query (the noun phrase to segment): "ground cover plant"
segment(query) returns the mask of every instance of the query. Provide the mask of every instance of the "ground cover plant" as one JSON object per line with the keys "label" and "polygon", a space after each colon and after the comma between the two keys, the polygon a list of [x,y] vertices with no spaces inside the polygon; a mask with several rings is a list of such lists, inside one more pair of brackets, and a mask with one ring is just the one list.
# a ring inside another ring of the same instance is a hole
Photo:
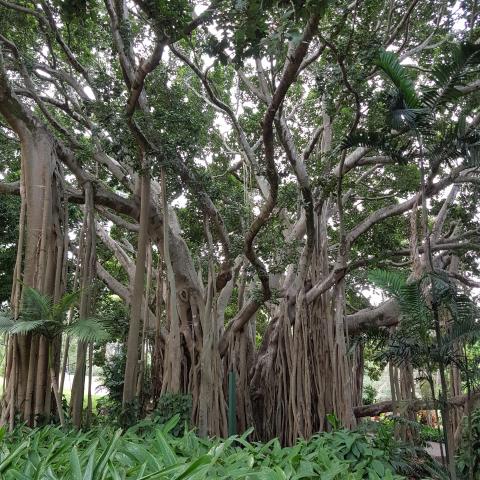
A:
{"label": "ground cover plant", "polygon": [[144,421],[124,432],[106,427],[92,429],[87,432],[65,431],[57,427],[51,426],[33,430],[23,427],[8,435],[4,430],[0,455],[0,473],[5,480],[56,479],[84,480],[149,479],[309,479],[319,478],[343,480],[377,479],[398,480],[405,477],[397,475],[387,453],[376,446],[373,438],[344,430],[316,436],[307,441],[299,440],[294,446],[282,448],[276,439],[265,444],[248,442],[245,435],[219,440],[200,439],[193,431],[186,431],[179,437],[171,435],[171,431],[178,423],[178,415],[165,425],[154,424]]}

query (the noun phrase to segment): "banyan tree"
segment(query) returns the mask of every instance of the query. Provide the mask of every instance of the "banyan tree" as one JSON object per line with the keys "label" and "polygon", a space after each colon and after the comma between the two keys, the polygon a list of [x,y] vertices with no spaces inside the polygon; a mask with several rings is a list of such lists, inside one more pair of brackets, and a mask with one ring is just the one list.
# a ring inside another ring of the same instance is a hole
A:
{"label": "banyan tree", "polygon": [[[192,395],[192,421],[202,435],[227,435],[228,378],[235,380],[237,431],[253,426],[257,438],[279,437],[285,445],[328,428],[329,413],[348,428],[367,412],[362,408],[363,347],[356,339],[370,330],[392,331],[402,318],[396,300],[370,305],[367,272],[374,268],[404,268],[415,278],[430,267],[447,272],[461,288],[471,288],[479,233],[477,220],[479,94],[478,65],[480,58],[478,15],[473,2],[462,2],[461,20],[451,1],[273,1],[99,0],[0,1],[0,111],[2,196],[19,195],[17,252],[10,303],[14,317],[20,313],[24,288],[32,287],[56,301],[73,288],[80,290],[80,299],[72,314],[84,318],[94,315],[96,291],[100,288],[120,297],[130,310],[122,404],[125,410],[152,402],[167,392]],[[1,418],[3,423],[13,422],[16,415],[31,424],[56,412],[48,366],[51,357],[57,378],[62,378],[62,342],[49,343],[43,335],[35,332],[24,335],[9,335]],[[81,411],[93,346],[79,341],[70,409],[75,426],[87,421]],[[412,368],[399,371],[399,397],[414,400]],[[147,395],[142,386],[146,372],[152,386]],[[452,382],[452,397],[460,395]]]}

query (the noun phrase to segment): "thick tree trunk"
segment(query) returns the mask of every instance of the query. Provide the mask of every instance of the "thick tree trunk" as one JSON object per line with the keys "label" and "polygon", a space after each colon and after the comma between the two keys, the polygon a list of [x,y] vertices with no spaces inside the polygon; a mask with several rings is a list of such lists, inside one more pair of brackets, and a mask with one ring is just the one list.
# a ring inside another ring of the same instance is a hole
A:
{"label": "thick tree trunk", "polygon": [[[344,287],[341,280],[332,290],[327,290],[311,303],[307,303],[303,286],[310,282],[314,284],[329,275],[328,246],[326,241],[327,215],[328,208],[325,204],[317,220],[315,246],[310,264],[308,281],[303,278],[296,282],[300,286],[294,304],[288,296],[275,311],[274,317],[266,333],[255,364],[252,382],[252,400],[254,406],[256,434],[264,440],[278,436],[283,444],[292,444],[299,436],[307,438],[315,433],[330,428],[326,415],[334,414],[342,426],[351,427],[356,423],[353,411],[352,371],[346,344],[346,333],[344,327]],[[291,281],[287,277],[283,288],[287,291]]]}
{"label": "thick tree trunk", "polygon": [[[16,275],[12,295],[17,304],[14,310],[18,313],[21,308],[21,290],[23,286],[35,288],[42,293],[53,297],[55,293],[60,294],[64,289],[63,266],[56,263],[64,261],[64,226],[62,222],[60,199],[61,188],[55,173],[57,166],[54,142],[49,133],[42,127],[37,126],[34,121],[27,117],[23,119],[7,117],[20,137],[22,160],[21,159],[24,210],[21,231],[24,238],[24,257],[22,262],[21,254],[17,255]],[[30,424],[49,417],[51,405],[50,378],[48,356],[57,357],[51,349],[58,348],[58,344],[51,344],[44,338],[32,334],[12,337],[9,342],[9,351],[7,357],[12,363],[6,368],[9,373],[6,382],[2,418],[5,423],[12,413],[20,414],[20,418]]]}

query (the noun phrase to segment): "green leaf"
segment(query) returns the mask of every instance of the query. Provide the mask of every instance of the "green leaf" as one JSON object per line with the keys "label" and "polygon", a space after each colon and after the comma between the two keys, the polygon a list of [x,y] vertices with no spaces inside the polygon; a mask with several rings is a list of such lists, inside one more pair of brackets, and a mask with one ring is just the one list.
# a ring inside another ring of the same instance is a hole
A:
{"label": "green leaf", "polygon": [[55,320],[60,323],[63,323],[64,318],[69,309],[75,305],[78,301],[80,296],[81,291],[75,291],[70,293],[66,293],[57,303],[53,305],[52,310],[52,315]]}
{"label": "green leaf", "polygon": [[198,473],[202,466],[208,465],[211,461],[212,457],[207,454],[200,457],[189,465],[187,469],[181,474],[175,477],[174,476],[175,480],[182,480],[190,478],[193,474]]}
{"label": "green leaf", "polygon": [[436,65],[432,71],[431,78],[433,85],[425,88],[423,92],[422,101],[432,109],[444,104],[455,101],[464,94],[456,87],[462,86],[470,67],[480,63],[480,45],[468,43],[454,45],[450,57],[442,63]]}
{"label": "green leaf", "polygon": [[37,331],[45,327],[48,321],[46,320],[32,320],[28,321],[19,321],[15,322],[10,329],[9,334],[17,334],[24,335],[31,332]]}
{"label": "green leaf", "polygon": [[162,431],[158,430],[156,433],[156,442],[159,447],[161,453],[163,458],[164,464],[167,466],[171,466],[177,463],[177,459],[174,452],[168,443],[165,436]]}
{"label": "green leaf", "polygon": [[68,325],[64,328],[64,332],[68,335],[75,337],[84,342],[101,342],[109,339],[109,335],[104,325],[100,320],[93,318],[87,318],[85,319],[81,319]]}
{"label": "green leaf", "polygon": [[115,433],[113,437],[110,441],[107,448],[103,452],[98,461],[93,472],[93,480],[101,480],[102,478],[108,462],[115,453],[115,449],[122,432],[119,428]]}
{"label": "green leaf", "polygon": [[382,477],[383,479],[385,472],[385,467],[383,463],[378,460],[374,459],[371,463],[371,466],[381,479]]}
{"label": "green leaf", "polygon": [[14,451],[6,456],[0,463],[0,473],[2,473],[6,471],[8,467],[12,464],[14,460],[22,454],[29,446],[30,441],[26,440],[27,441],[22,442]]}
{"label": "green leaf", "polygon": [[71,475],[71,479],[74,480],[82,480],[82,475],[79,457],[78,456],[78,452],[77,447],[75,447],[71,450],[70,455],[70,471],[69,475]]}
{"label": "green leaf", "polygon": [[23,300],[21,308],[21,317],[25,320],[29,320],[50,319],[52,308],[52,301],[50,297],[42,294],[32,287],[24,287],[22,294],[23,294]]}
{"label": "green leaf", "polygon": [[404,272],[388,270],[381,270],[377,269],[369,272],[368,277],[369,281],[379,288],[397,297],[401,294],[406,285],[406,275]]}
{"label": "green leaf", "polygon": [[396,87],[405,101],[406,106],[410,109],[419,109],[422,105],[420,100],[415,90],[413,82],[405,68],[400,63],[396,54],[386,51],[381,51],[376,62],[377,66],[385,73],[387,77]]}

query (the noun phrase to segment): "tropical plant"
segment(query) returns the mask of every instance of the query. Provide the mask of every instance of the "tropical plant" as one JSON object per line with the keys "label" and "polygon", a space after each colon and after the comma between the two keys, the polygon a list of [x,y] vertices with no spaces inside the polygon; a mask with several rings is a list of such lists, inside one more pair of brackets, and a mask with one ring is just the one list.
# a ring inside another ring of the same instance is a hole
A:
{"label": "tropical plant", "polygon": [[[124,405],[152,406],[162,392],[192,394],[192,422],[203,436],[227,434],[228,372],[235,372],[239,430],[254,424],[257,439],[279,438],[285,445],[329,427],[326,415],[333,412],[343,426],[355,426],[360,401],[365,349],[346,339],[395,317],[387,308],[371,309],[365,293],[367,269],[395,260],[408,261],[408,211],[414,213],[420,198],[437,208],[442,203],[449,212],[441,240],[455,221],[460,245],[442,242],[442,259],[458,253],[469,274],[479,271],[473,253],[479,244],[468,239],[478,237],[479,171],[471,169],[478,121],[478,2],[427,1],[213,0],[208,7],[203,0],[40,0],[0,0],[0,193],[18,197],[0,223],[0,281],[9,283],[0,293],[15,313],[21,310],[18,280],[51,293],[63,284],[82,289],[79,318],[91,317],[91,307],[109,295],[118,339],[127,355],[123,378],[115,385]],[[47,364],[29,361],[45,354],[45,337],[30,325],[31,333],[10,341],[6,358],[16,357],[17,374],[6,375],[0,422],[33,421],[33,415],[49,415],[51,406]],[[73,424],[82,428],[83,395],[88,348],[80,341],[70,404]],[[460,186],[458,198],[443,202],[447,188]],[[144,378],[151,379],[152,391],[142,390]],[[426,180],[419,163],[432,170]],[[458,21],[465,21],[469,28],[457,30]],[[95,301],[87,287],[95,282]],[[428,96],[421,87],[434,89]]]}
{"label": "tropical plant", "polygon": [[443,433],[436,428],[426,425],[421,425],[420,429],[419,430],[419,437],[420,441],[425,442],[442,442],[443,440]]}
{"label": "tropical plant", "polygon": [[480,409],[475,409],[469,417],[464,418],[464,423],[462,431],[462,437],[457,455],[457,467],[465,480],[480,479]]}
{"label": "tropical plant", "polygon": [[173,435],[178,436],[182,433],[185,427],[190,425],[192,409],[192,396],[179,394],[166,393],[160,396],[155,410],[152,413],[152,419],[158,423],[163,424],[168,422],[172,418],[178,415],[179,419],[178,424],[170,431]]}
{"label": "tropical plant", "polygon": [[201,439],[191,431],[185,431],[181,437],[172,436],[172,431],[178,425],[179,419],[178,415],[162,426],[148,421],[143,421],[123,433],[119,430],[105,427],[84,432],[64,431],[52,426],[34,430],[22,427],[6,436],[0,448],[0,472],[6,480],[24,480],[34,478],[41,480],[101,480],[206,479],[315,479],[322,478],[334,480],[400,480],[405,477],[396,474],[388,456],[376,445],[373,438],[360,433],[343,430],[318,435],[309,440],[299,440],[294,446],[282,448],[277,438],[265,444],[248,442],[246,438],[251,432],[225,439]]}
{"label": "tropical plant", "polygon": [[23,294],[23,303],[18,319],[14,319],[7,314],[1,316],[0,333],[12,335],[16,334],[23,335],[30,333],[35,333],[43,335],[51,341],[63,333],[80,339],[86,342],[100,342],[108,339],[108,334],[103,323],[99,319],[89,318],[80,319],[66,323],[67,313],[77,302],[81,292],[66,293],[58,302],[54,303],[50,296],[41,294],[38,290],[25,286]]}
{"label": "tropical plant", "polygon": [[[392,334],[386,348],[379,356],[397,365],[409,364],[423,373],[423,377],[429,382],[433,401],[435,401],[434,372],[443,370],[447,365],[456,365],[469,378],[468,363],[463,346],[476,341],[480,338],[479,310],[467,295],[459,291],[457,286],[443,270],[424,274],[417,280],[407,281],[406,275],[401,272],[376,270],[370,273],[370,280],[377,286],[385,290],[396,299],[400,307],[401,321],[398,328]],[[440,387],[440,406],[442,414],[443,432],[445,443],[453,453],[453,439],[449,437],[449,418],[448,393],[446,382],[442,379]]]}
{"label": "tropical plant", "polygon": [[[354,135],[348,135],[343,143],[344,148],[354,146],[365,146],[382,150],[403,163],[413,156],[422,160],[424,156],[429,160],[431,170],[438,170],[440,163],[448,164],[462,157],[471,167],[480,163],[480,134],[476,128],[467,128],[465,114],[458,115],[458,121],[448,125],[437,119],[435,114],[456,102],[465,94],[463,87],[474,74],[480,63],[480,45],[468,43],[453,44],[445,60],[436,64],[423,80],[421,85],[417,86],[409,70],[401,64],[397,54],[387,51],[380,51],[375,63],[389,82],[385,92],[387,107],[387,121],[383,133],[358,130]],[[405,135],[412,138],[416,144],[405,140]],[[438,135],[439,130],[443,133]]]}
{"label": "tropical plant", "polygon": [[[446,364],[455,364],[462,368],[465,368],[465,355],[457,349],[459,344],[475,343],[480,337],[479,312],[476,306],[468,296],[458,290],[458,286],[450,279],[447,272],[441,271],[425,274],[417,280],[409,282],[405,273],[396,271],[374,270],[369,273],[370,281],[396,299],[400,308],[402,320],[399,327],[391,336],[386,350],[380,355],[399,364],[410,362],[414,367],[423,368],[427,365],[432,372],[434,367],[441,360]],[[434,308],[442,315],[444,329],[440,343],[434,335],[435,329]]]}
{"label": "tropical plant", "polygon": [[52,298],[30,287],[24,287],[22,306],[17,319],[6,313],[0,316],[0,333],[7,335],[25,335],[29,334],[38,335],[46,339],[48,343],[48,367],[60,422],[64,427],[65,421],[53,359],[53,344],[55,340],[65,334],[85,342],[99,342],[108,339],[108,334],[102,322],[94,318],[80,318],[67,324],[67,312],[77,303],[80,292],[67,293],[57,302],[53,302]]}
{"label": "tropical plant", "polygon": [[362,398],[364,406],[365,405],[369,405],[375,403],[377,395],[377,391],[373,385],[365,385],[363,389],[363,393]]}
{"label": "tropical plant", "polygon": [[398,424],[402,424],[409,423],[411,428],[420,430],[422,426],[416,422],[412,422],[400,417],[390,416],[386,416],[375,422],[369,421],[362,423],[359,427],[359,431],[373,436],[375,446],[384,452],[385,457],[393,467],[397,473],[404,475],[408,478],[429,478],[437,480],[445,480],[448,478],[442,465],[425,452],[423,445],[413,445],[409,442],[398,441],[395,436],[395,431]]}

